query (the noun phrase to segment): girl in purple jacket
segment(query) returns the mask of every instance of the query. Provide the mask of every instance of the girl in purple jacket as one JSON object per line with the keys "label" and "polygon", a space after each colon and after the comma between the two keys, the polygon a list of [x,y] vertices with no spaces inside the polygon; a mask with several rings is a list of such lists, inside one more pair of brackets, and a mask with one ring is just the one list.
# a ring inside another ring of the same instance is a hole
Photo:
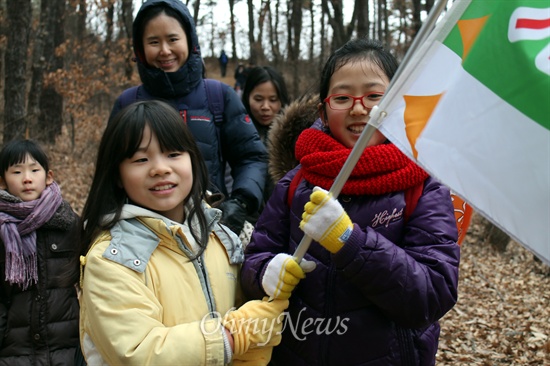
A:
{"label": "girl in purple jacket", "polygon": [[[274,349],[272,365],[434,365],[440,329],[438,321],[457,301],[459,250],[454,214],[449,190],[428,175],[404,155],[377,130],[336,200],[328,195],[329,190],[368,121],[370,112],[383,96],[398,66],[395,58],[377,42],[365,39],[354,39],[336,51],[327,61],[321,77],[318,109],[320,120],[300,134],[295,146],[295,154],[300,165],[286,174],[278,183],[255,228],[242,270],[242,283],[246,295],[254,299],[267,295],[273,298],[291,298],[281,345]],[[422,193],[411,216],[405,218],[406,192],[420,185]],[[292,257],[305,232],[313,241],[300,265]],[[291,198],[287,198],[291,181],[298,171],[302,176]]]}

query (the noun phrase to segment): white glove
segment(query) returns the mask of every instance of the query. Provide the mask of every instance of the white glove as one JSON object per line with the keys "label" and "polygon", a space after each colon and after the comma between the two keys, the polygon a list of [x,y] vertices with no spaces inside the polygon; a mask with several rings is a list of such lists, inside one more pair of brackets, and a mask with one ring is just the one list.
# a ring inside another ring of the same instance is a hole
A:
{"label": "white glove", "polygon": [[353,225],[349,217],[339,202],[335,199],[325,190],[319,187],[314,187],[309,202],[305,204],[300,227],[305,233],[332,253],[338,252],[346,242],[353,230]]}
{"label": "white glove", "polygon": [[315,269],[316,265],[313,261],[302,260],[300,264],[291,256],[284,253],[278,253],[268,264],[262,280],[262,286],[265,292],[273,299],[288,299],[291,295],[292,291],[301,279],[305,278],[305,273],[309,273]]}

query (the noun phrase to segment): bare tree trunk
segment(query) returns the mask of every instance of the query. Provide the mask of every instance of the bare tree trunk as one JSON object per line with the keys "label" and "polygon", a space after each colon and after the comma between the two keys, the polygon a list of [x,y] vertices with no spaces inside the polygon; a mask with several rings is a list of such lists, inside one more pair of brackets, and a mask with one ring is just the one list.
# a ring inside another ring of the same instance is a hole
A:
{"label": "bare tree trunk", "polygon": [[20,138],[24,137],[26,128],[24,118],[26,113],[25,106],[26,78],[26,64],[31,17],[31,0],[7,0],[7,19],[9,23],[7,33],[7,45],[5,69],[6,81],[5,80],[4,99],[5,103],[4,110],[4,128],[3,141],[7,142],[15,138]]}
{"label": "bare tree trunk", "polygon": [[67,19],[72,19],[74,25],[72,29],[69,29],[69,34],[68,38],[71,43],[71,51],[69,55],[65,57],[65,63],[71,65],[82,62],[83,56],[87,48],[88,39],[86,37],[86,24],[88,12],[87,11],[87,0],[79,0],[77,1],[69,1],[68,4],[69,7]]}
{"label": "bare tree trunk", "polygon": [[230,28],[232,47],[232,60],[235,61],[239,58],[237,57],[236,44],[235,23],[234,7],[235,1],[236,0],[228,0],[229,4],[230,12]]}
{"label": "bare tree trunk", "polygon": [[369,2],[367,1],[355,0],[355,8],[354,13],[357,13],[356,19],[357,17],[357,37],[367,37],[369,33],[370,26],[369,15]]}
{"label": "bare tree trunk", "polygon": [[292,90],[299,90],[300,84],[300,68],[296,66],[298,65],[302,27],[302,0],[289,0],[288,5],[289,17],[288,38],[289,62],[295,66],[292,69]]}
{"label": "bare tree trunk", "polygon": [[265,22],[268,13],[269,5],[269,0],[262,0],[261,7],[259,12],[258,21],[258,35],[256,39],[256,43],[255,47],[256,51],[256,57],[253,64],[264,63],[265,61],[265,54],[263,51],[262,43],[264,38]]}
{"label": "bare tree trunk", "polygon": [[32,72],[31,84],[28,96],[26,123],[27,126],[33,126],[38,121],[36,121],[41,112],[39,106],[43,85],[45,68],[44,51],[44,46],[45,38],[50,36],[48,33],[48,25],[46,23],[50,17],[51,8],[46,1],[41,1],[41,7],[40,18],[38,28],[34,40],[32,62],[31,70]]}
{"label": "bare tree trunk", "polygon": [[299,58],[300,47],[302,27],[302,0],[290,0],[289,9],[291,12],[289,19],[289,31],[290,35],[289,50],[289,57],[290,61],[297,61]]}
{"label": "bare tree trunk", "polygon": [[133,10],[133,0],[122,0],[121,6],[122,30],[126,39],[125,44],[127,57],[125,59],[125,74],[127,81],[131,80],[134,70],[133,58],[132,37]]}
{"label": "bare tree trunk", "polygon": [[[36,138],[49,143],[55,143],[55,139],[61,132],[63,121],[63,97],[55,90],[55,86],[53,82],[48,82],[43,89],[39,104],[40,108],[40,117],[36,125],[35,130],[37,131]],[[46,22],[49,36],[45,38],[44,47],[44,57],[46,64],[46,73],[52,75],[58,70],[63,68],[63,56],[56,55],[55,51],[65,40],[64,28],[65,4],[65,0],[50,0],[48,5],[52,8],[48,11],[49,18]]]}
{"label": "bare tree trunk", "polygon": [[311,34],[310,42],[309,53],[308,57],[309,61],[313,61],[314,57],[314,47],[315,27],[315,21],[314,10],[313,1],[309,1],[310,20]]}
{"label": "bare tree trunk", "polygon": [[276,12],[274,16],[271,7],[271,1],[268,0],[266,3],[269,31],[269,37],[271,50],[273,57],[273,64],[275,68],[279,68],[282,61],[281,56],[279,45],[277,28],[278,30],[278,7],[279,3],[275,4]]}
{"label": "bare tree trunk", "polygon": [[[65,31],[68,35],[66,39],[68,43],[66,47],[66,52],[64,56],[65,65],[70,65],[81,64],[86,50],[88,50],[87,45],[89,41],[86,37],[86,23],[87,15],[86,0],[74,0],[70,1],[67,1],[67,5],[65,25]],[[41,1],[40,19],[49,18],[44,14],[49,11],[49,4],[47,0]],[[42,29],[38,29],[43,33],[47,26],[42,22]],[[38,54],[42,58],[42,50]],[[37,54],[36,49],[33,53]]]}
{"label": "bare tree trunk", "polygon": [[382,6],[382,0],[378,0],[377,3],[377,8],[376,29],[377,33],[376,38],[382,41],[383,37],[383,32],[382,28],[383,20],[385,17],[385,13]]}
{"label": "bare tree trunk", "polygon": [[107,67],[110,61],[110,51],[113,46],[113,40],[114,18],[114,0],[110,0],[107,8],[106,19],[106,33],[104,53],[104,66]]}
{"label": "bare tree trunk", "polygon": [[415,39],[414,38],[418,32],[422,24],[421,19],[421,0],[412,0],[412,22],[411,27],[412,33],[411,35],[413,39]]}
{"label": "bare tree trunk", "polygon": [[[64,64],[65,70],[72,74],[76,73],[85,62],[90,40],[87,36],[86,25],[87,13],[88,15],[86,0],[75,0],[67,2],[65,26],[65,31],[67,35],[66,44],[66,51],[64,54]],[[40,113],[39,109],[40,91],[42,91],[45,66],[43,62],[39,63],[40,68],[39,72],[33,75],[33,79],[30,89],[28,107],[29,115],[34,115]],[[73,150],[76,144],[75,138],[76,136],[75,125],[75,115],[82,115],[86,107],[86,103],[74,103],[74,99],[69,97],[64,107],[64,113],[68,114],[69,126],[70,126],[69,135]],[[42,0],[41,19],[48,18],[45,14],[49,10],[48,1]],[[43,43],[40,48],[36,44],[33,51],[36,57],[43,58]],[[47,26],[41,23],[43,30]],[[79,91],[82,89],[79,84]],[[36,110],[36,114],[31,112]],[[41,83],[36,84],[37,80]]]}
{"label": "bare tree trunk", "polygon": [[277,2],[275,8],[275,32],[274,30],[275,36],[275,46],[278,57],[281,62],[282,62],[284,58],[281,51],[281,46],[279,38],[277,31],[279,28],[280,24],[279,19],[280,15],[279,11],[280,7],[280,0],[277,0]]}
{"label": "bare tree trunk", "polygon": [[[0,42],[0,105],[4,105],[4,97],[5,75],[5,70],[4,68],[5,62],[6,42]],[[6,2],[5,0],[0,0],[0,39],[6,40],[8,31],[7,27],[6,14],[7,16]],[[0,115],[0,120],[3,120],[3,111]],[[0,131],[2,130],[3,126],[4,125],[0,126]]]}
{"label": "bare tree trunk", "polygon": [[321,19],[320,42],[320,54],[318,66],[319,72],[321,72],[325,61],[326,47],[326,28],[325,24],[326,24],[325,18],[327,15],[324,9],[328,9],[327,0],[322,0],[321,3]]}
{"label": "bare tree trunk", "polygon": [[196,26],[197,23],[199,18],[200,0],[194,0],[193,13],[193,19]]}
{"label": "bare tree trunk", "polygon": [[345,27],[346,35],[346,39],[350,39],[354,32],[356,23],[357,23],[358,9],[361,5],[357,0],[354,4],[354,8],[352,13],[352,17],[349,24]]}
{"label": "bare tree trunk", "polygon": [[[340,47],[347,42],[348,38],[343,23],[343,7],[342,0],[329,0],[329,2],[324,1],[323,2],[324,7],[323,10],[326,15],[328,19],[328,22],[331,26],[333,30],[333,41],[331,45],[331,52],[335,50]],[[334,14],[331,13],[328,7],[328,3],[330,3],[332,6]]]}
{"label": "bare tree trunk", "polygon": [[[87,10],[87,1],[85,0],[79,0],[78,3],[78,16],[77,33],[76,38],[81,40],[84,39],[86,30]],[[130,17],[132,16],[130,13]]]}
{"label": "bare tree trunk", "polygon": [[398,29],[398,33],[395,39],[396,44],[394,48],[398,59],[402,59],[409,47],[409,38],[408,33],[411,31],[408,29],[407,18],[407,6],[405,0],[399,0],[393,2],[395,9],[398,13],[398,20],[399,24]]}
{"label": "bare tree trunk", "polygon": [[256,43],[254,33],[254,10],[253,1],[251,0],[247,0],[248,10],[248,25],[249,27],[248,34],[250,50],[250,55],[249,59],[251,63],[256,63],[257,56],[256,51]]}
{"label": "bare tree trunk", "polygon": [[[210,57],[214,58],[215,57],[214,48],[215,28],[214,15],[213,7],[210,7],[209,17],[210,19],[210,42],[209,40]],[[225,39],[225,34],[223,34],[221,38],[223,38],[222,41],[226,40]],[[222,48],[223,50],[223,46],[222,44]],[[203,55],[204,57],[204,52]]]}
{"label": "bare tree trunk", "polygon": [[388,49],[391,45],[391,35],[389,25],[389,12],[387,8],[388,7],[387,0],[377,0],[382,3],[383,15],[383,20],[384,18],[383,25],[384,23],[383,32],[383,39],[385,40],[385,44]]}

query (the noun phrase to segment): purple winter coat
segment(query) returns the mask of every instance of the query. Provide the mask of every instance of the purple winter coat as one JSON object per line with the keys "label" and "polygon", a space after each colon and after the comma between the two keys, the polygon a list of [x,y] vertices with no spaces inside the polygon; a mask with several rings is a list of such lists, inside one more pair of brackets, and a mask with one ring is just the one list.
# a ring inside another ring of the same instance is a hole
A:
{"label": "purple winter coat", "polygon": [[[425,181],[423,193],[407,223],[403,220],[404,192],[397,192],[376,196],[352,196],[340,195],[338,199],[354,223],[353,233],[343,248],[337,253],[332,255],[314,240],[303,259],[315,261],[318,266],[301,281],[292,294],[281,344],[273,350],[272,365],[434,365],[440,328],[438,321],[457,301],[459,250],[455,220],[449,190],[431,177]],[[313,186],[303,179],[297,187],[290,211],[287,202],[288,187],[298,168],[288,173],[278,184],[258,221],[250,243],[247,247],[245,262],[242,268],[242,284],[245,295],[251,298],[262,298],[265,294],[260,283],[267,264],[274,255],[281,252],[293,254],[303,236],[299,226],[304,205],[308,202]]]}

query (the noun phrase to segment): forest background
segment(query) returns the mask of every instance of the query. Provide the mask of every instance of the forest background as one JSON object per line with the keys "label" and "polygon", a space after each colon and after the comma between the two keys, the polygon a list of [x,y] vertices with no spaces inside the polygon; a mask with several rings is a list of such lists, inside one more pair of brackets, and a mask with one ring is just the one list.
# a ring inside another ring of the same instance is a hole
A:
{"label": "forest background", "polygon": [[[0,130],[3,142],[22,137],[37,139],[45,146],[51,158],[56,179],[60,185],[65,199],[80,213],[89,189],[98,144],[114,101],[123,89],[139,83],[131,46],[131,26],[134,14],[142,1],[124,0],[0,0]],[[283,73],[293,99],[310,90],[316,90],[320,70],[329,54],[352,37],[365,36],[380,39],[402,59],[436,0],[227,0],[228,14],[216,14],[216,5],[222,1],[185,1],[195,18],[208,76],[234,85],[233,72],[238,63],[274,66]],[[475,215],[462,249],[458,304],[441,319],[442,329],[437,365],[550,365],[550,269],[517,243],[505,236],[480,216]],[[231,57],[226,78],[221,78],[217,61],[218,52],[223,48]]]}

